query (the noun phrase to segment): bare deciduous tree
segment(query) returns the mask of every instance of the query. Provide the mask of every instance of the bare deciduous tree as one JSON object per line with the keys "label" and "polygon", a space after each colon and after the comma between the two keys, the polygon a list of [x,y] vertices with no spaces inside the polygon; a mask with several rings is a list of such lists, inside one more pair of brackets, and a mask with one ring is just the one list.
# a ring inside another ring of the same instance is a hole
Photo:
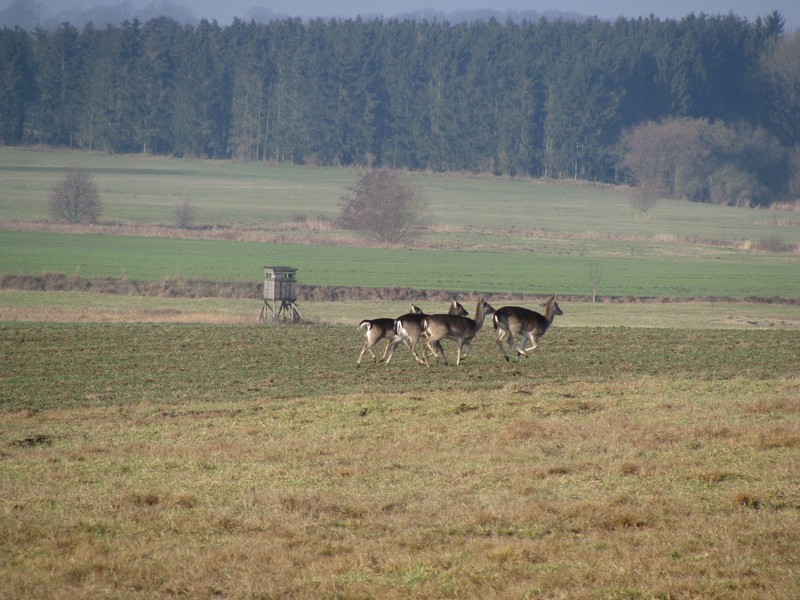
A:
{"label": "bare deciduous tree", "polygon": [[412,240],[424,231],[428,223],[426,215],[427,203],[417,188],[398,172],[387,169],[369,170],[358,182],[352,190],[350,195],[342,198],[339,222],[341,227],[360,231],[369,237],[384,242],[396,243]]}
{"label": "bare deciduous tree", "polygon": [[633,129],[624,133],[621,141],[624,149],[624,161],[639,185],[660,195],[676,198],[700,199],[692,197],[697,194],[692,186],[701,177],[695,172],[708,162],[709,149],[701,140],[702,129],[707,125],[707,121],[687,119],[668,119],[660,123],[650,122],[639,125]]}
{"label": "bare deciduous tree", "polygon": [[177,227],[186,229],[191,227],[194,223],[196,214],[193,206],[188,202],[184,202],[176,206],[175,213],[175,220]]}
{"label": "bare deciduous tree", "polygon": [[631,205],[645,218],[650,217],[660,197],[659,190],[651,184],[647,183],[641,183],[633,188],[630,193],[630,197]]}
{"label": "bare deciduous tree", "polygon": [[54,186],[49,205],[49,213],[54,219],[71,223],[94,222],[98,219],[102,211],[102,205],[99,199],[97,187],[89,173],[83,169],[77,168],[72,170]]}
{"label": "bare deciduous tree", "polygon": [[641,124],[622,135],[621,142],[625,164],[645,195],[655,193],[663,197],[741,206],[767,205],[786,194],[791,181],[791,161],[788,153],[771,134],[762,128],[740,123],[728,124],[701,119],[673,118],[658,123],[650,122]]}

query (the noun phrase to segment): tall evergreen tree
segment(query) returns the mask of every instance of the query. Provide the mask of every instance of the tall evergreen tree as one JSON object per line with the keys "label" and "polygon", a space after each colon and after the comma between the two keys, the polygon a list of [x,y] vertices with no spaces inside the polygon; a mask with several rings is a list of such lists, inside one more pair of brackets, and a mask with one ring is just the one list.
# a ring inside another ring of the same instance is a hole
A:
{"label": "tall evergreen tree", "polygon": [[146,112],[146,88],[142,60],[142,33],[140,21],[124,22],[120,28],[107,28],[98,35],[93,75],[94,104],[98,109],[94,138],[97,144],[110,152],[140,152],[146,150],[145,118]]}
{"label": "tall evergreen tree", "polygon": [[34,84],[35,72],[31,52],[31,45],[29,35],[19,28],[9,29],[4,27],[0,32],[0,143],[12,145],[21,144],[24,140],[24,130],[27,114],[34,101]]}
{"label": "tall evergreen tree", "polygon": [[266,150],[264,154],[265,159],[291,163],[300,161],[303,154],[302,140],[305,136],[306,125],[304,124],[306,87],[300,56],[305,38],[305,27],[300,19],[290,19],[273,23],[270,27],[271,34],[270,53],[274,62],[274,71],[268,82],[264,146]]}
{"label": "tall evergreen tree", "polygon": [[181,49],[178,67],[179,75],[176,87],[175,140],[176,153],[180,155],[213,158],[227,158],[231,118],[231,88],[232,74],[225,64],[225,48],[222,38],[222,30],[218,24],[203,20],[196,29],[189,27],[189,35],[184,36],[185,46]]}
{"label": "tall evergreen tree", "polygon": [[711,123],[765,125],[785,146],[799,144],[791,60],[781,58],[791,46],[783,37],[783,18],[775,12],[752,23],[735,16],[688,16],[680,20],[636,19],[499,23],[495,21],[452,24],[436,21],[287,19],[260,24],[236,20],[229,28],[202,20],[198,26],[181,26],[167,18],[128,22],[98,30],[88,24],[81,33],[69,24],[28,34],[4,30],[0,39],[0,134],[6,143],[24,141],[132,152],[333,165],[364,165],[411,169],[458,170],[619,181],[617,142],[622,132],[642,123],[684,117]]}
{"label": "tall evergreen tree", "polygon": [[66,23],[51,32],[38,28],[34,35],[37,70],[36,75],[37,99],[32,112],[32,129],[35,133],[36,141],[55,145],[70,146],[77,145],[77,136],[79,116],[84,101],[86,72],[84,68],[84,55],[82,51],[80,35],[77,29]]}
{"label": "tall evergreen tree", "polygon": [[175,151],[174,118],[176,107],[175,89],[178,70],[178,53],[183,46],[184,31],[176,21],[166,17],[160,17],[147,22],[142,31],[142,70],[144,86],[143,127],[143,150],[156,154],[169,154]]}
{"label": "tall evergreen tree", "polygon": [[266,103],[268,82],[274,77],[267,56],[269,41],[268,29],[251,22],[247,24],[237,19],[229,29],[226,46],[230,57],[229,62],[232,71],[231,130],[229,141],[231,155],[241,160],[257,160],[262,158]]}

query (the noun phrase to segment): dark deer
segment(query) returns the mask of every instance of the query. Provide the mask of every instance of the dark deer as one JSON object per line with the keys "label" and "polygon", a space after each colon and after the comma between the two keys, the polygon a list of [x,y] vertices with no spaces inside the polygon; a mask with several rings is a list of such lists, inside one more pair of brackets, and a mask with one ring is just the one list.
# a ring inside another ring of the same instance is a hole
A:
{"label": "dark deer", "polygon": [[[394,323],[395,337],[390,343],[387,356],[385,362],[389,363],[397,347],[401,343],[405,343],[417,362],[421,364],[427,364],[427,358],[420,358],[415,349],[418,341],[423,332],[423,320],[427,315],[413,305],[411,306],[419,312],[412,312],[397,318]],[[457,301],[453,299],[448,314],[452,315],[467,316],[469,312]]]}
{"label": "dark deer", "polygon": [[[487,314],[495,312],[495,309],[481,298],[477,302],[475,319],[459,315],[439,314],[427,316],[423,321],[423,327],[426,338],[426,345],[432,354],[443,359],[444,363],[448,364],[444,351],[440,342],[446,338],[455,340],[457,345],[457,365],[460,365],[460,361],[466,358],[471,349],[471,343],[482,327]],[[427,355],[425,359],[427,365]]]}
{"label": "dark deer", "polygon": [[[553,323],[555,316],[564,314],[557,303],[555,294],[542,306],[546,309],[544,316],[537,312],[519,306],[508,306],[498,309],[493,316],[493,322],[496,334],[496,342],[506,360],[510,362],[510,358],[502,343],[505,339],[511,348],[516,351],[515,362],[519,362],[521,356],[537,348],[539,339],[544,335]],[[531,346],[523,348],[526,338]],[[521,337],[519,343],[516,338],[518,333]]]}
{"label": "dark deer", "polygon": [[[365,335],[365,343],[357,360],[356,366],[359,367],[365,353],[368,352],[372,356],[373,360],[377,362],[377,358],[372,349],[381,340],[386,339],[387,343],[381,361],[385,359],[391,343],[396,336],[394,328],[395,318],[377,318],[375,319],[365,319],[360,322],[359,328],[363,330]],[[411,307],[412,313],[422,313],[421,309],[412,304]]]}

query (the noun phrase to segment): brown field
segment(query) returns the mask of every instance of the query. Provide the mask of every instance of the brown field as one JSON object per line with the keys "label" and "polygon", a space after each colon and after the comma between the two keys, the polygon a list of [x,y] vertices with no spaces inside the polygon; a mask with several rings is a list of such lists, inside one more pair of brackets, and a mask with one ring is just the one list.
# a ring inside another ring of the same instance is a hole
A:
{"label": "brown field", "polygon": [[518,365],[504,362],[488,333],[482,332],[470,357],[460,366],[418,367],[403,350],[390,365],[354,365],[362,339],[355,327],[150,324],[39,324],[19,322],[0,325],[0,573],[2,598],[754,598],[794,598],[800,585],[800,385],[796,370],[800,339],[792,330],[553,327],[536,354]]}

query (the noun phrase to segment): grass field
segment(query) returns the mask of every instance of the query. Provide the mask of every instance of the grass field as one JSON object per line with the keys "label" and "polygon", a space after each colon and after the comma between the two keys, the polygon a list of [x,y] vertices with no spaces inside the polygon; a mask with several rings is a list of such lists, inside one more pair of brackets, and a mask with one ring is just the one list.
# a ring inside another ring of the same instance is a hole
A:
{"label": "grass field", "polygon": [[[359,177],[357,171],[69,152],[0,148],[0,273],[40,274],[46,272],[157,281],[170,277],[201,278],[228,281],[259,281],[264,264],[288,264],[297,268],[300,281],[310,285],[389,287],[494,293],[590,295],[594,290],[589,266],[596,264],[602,275],[596,291],[603,296],[776,298],[793,299],[800,296],[800,252],[753,251],[764,239],[782,245],[800,244],[800,223],[796,213],[702,205],[663,200],[649,219],[642,218],[631,208],[625,191],[607,186],[514,179],[425,174],[412,175],[429,200],[434,227],[412,248],[372,248],[349,232],[295,228],[297,215],[336,217],[339,201]],[[64,233],[32,222],[46,218],[47,199],[54,183],[72,166],[83,166],[97,179],[105,207],[103,218],[112,224],[93,233]],[[174,208],[185,201],[196,207],[199,222],[221,225],[219,232],[180,232],[159,227],[174,221]],[[128,229],[146,232],[139,235],[112,235]],[[196,239],[171,239],[163,236],[179,235]],[[18,231],[39,226],[46,231]]]}
{"label": "grass field", "polygon": [[[89,171],[97,183],[104,206],[103,219],[125,223],[174,224],[176,206],[188,201],[195,208],[198,223],[229,225],[241,224],[275,226],[290,221],[295,214],[338,216],[340,200],[356,182],[360,173],[355,170],[183,159],[154,158],[145,156],[39,150],[0,147],[0,218],[17,222],[47,219],[47,205],[53,185],[70,169],[78,166]],[[777,236],[789,243],[800,243],[797,212],[740,209],[663,200],[656,206],[652,218],[642,219],[632,207],[624,190],[608,186],[533,180],[416,173],[411,176],[430,203],[432,222],[440,226],[465,226],[503,230],[563,232],[592,232],[602,236],[620,235],[653,238],[657,236],[742,241]]]}
{"label": "grass field", "polygon": [[[1,290],[0,303],[0,598],[607,598],[793,598],[800,585],[800,379],[800,314],[795,304],[738,302],[560,303],[564,311],[533,355],[517,364],[504,361],[487,323],[463,365],[420,367],[402,347],[389,365],[355,362],[363,342],[358,320],[404,313],[407,301],[304,302],[299,305],[310,325],[256,324],[260,300],[148,297],[91,293]],[[370,248],[347,232],[296,230],[289,226],[298,214],[335,216],[339,199],[358,178],[356,171],[0,148],[0,272],[161,281],[171,277],[260,282],[264,264],[294,265],[302,284],[453,290],[472,312],[477,291],[493,294],[591,294],[590,264],[600,265],[599,296],[800,297],[800,253],[753,251],[768,236],[790,244],[800,242],[797,213],[737,209],[661,201],[651,219],[637,217],[623,192],[611,187],[463,176],[413,175],[430,200],[435,226],[414,248]],[[49,190],[67,168],[87,167],[99,183],[109,226],[70,233],[42,224]],[[195,206],[199,222],[225,225],[219,232],[194,233],[160,229],[183,201]],[[445,303],[422,302],[427,311],[445,310]]]}
{"label": "grass field", "polygon": [[800,584],[800,383],[796,371],[800,340],[795,330],[694,330],[615,327],[560,327],[558,320],[535,355],[517,365],[505,362],[486,331],[480,334],[472,354],[461,366],[418,367],[405,350],[389,365],[353,365],[363,338],[352,325],[293,326],[4,323],[0,328],[0,596],[12,598],[151,597],[320,598],[792,598]]}
{"label": "grass field", "polygon": [[272,244],[264,243],[0,231],[0,273],[40,274],[50,272],[87,277],[124,277],[134,280],[158,281],[168,277],[201,278],[226,281],[260,281],[263,265],[288,264],[298,269],[298,276],[304,284],[373,287],[409,287],[417,289],[545,294],[552,293],[591,295],[592,289],[589,266],[595,260],[603,271],[598,293],[614,296],[737,297],[768,297],[797,298],[800,294],[800,254],[747,252],[725,249],[688,256],[675,256],[669,248],[649,256],[606,257],[593,260],[574,251],[564,255],[498,250],[439,250]]}

